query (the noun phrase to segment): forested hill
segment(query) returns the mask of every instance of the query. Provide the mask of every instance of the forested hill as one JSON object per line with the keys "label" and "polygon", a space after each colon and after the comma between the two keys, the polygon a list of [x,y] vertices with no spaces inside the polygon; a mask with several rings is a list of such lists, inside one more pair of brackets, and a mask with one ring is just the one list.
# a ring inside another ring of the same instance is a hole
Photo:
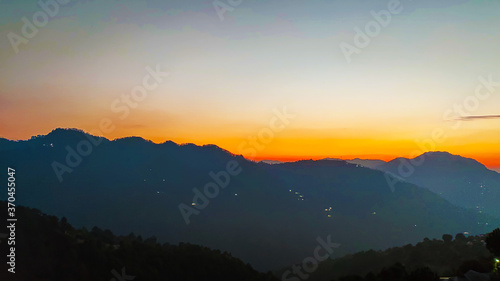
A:
{"label": "forested hill", "polygon": [[413,274],[416,279],[421,281],[426,280],[434,274],[438,276],[459,276],[471,269],[479,272],[488,273],[494,269],[494,259],[492,254],[485,245],[485,236],[473,236],[467,237],[462,234],[457,234],[454,240],[452,235],[444,234],[443,240],[435,239],[427,239],[414,245],[409,244],[402,247],[395,247],[382,251],[369,250],[320,263],[318,269],[312,274],[308,280],[312,281],[353,280],[355,275],[367,278],[378,276],[378,280],[400,280],[396,278],[389,278],[385,275],[404,275],[408,274],[407,278],[411,279],[409,275]]}
{"label": "forested hill", "polygon": [[[15,274],[7,272],[7,266],[6,255],[2,254],[0,273],[0,280],[74,281],[117,280],[205,280],[232,281],[236,280],[249,281],[260,280],[265,281],[278,280],[271,273],[265,274],[257,272],[249,265],[236,258],[232,257],[229,253],[190,244],[171,245],[167,244],[158,244],[154,237],[143,240],[140,236],[132,234],[125,236],[115,236],[110,230],[102,230],[96,227],[89,231],[84,228],[75,230],[64,218],[60,220],[56,217],[43,214],[39,210],[18,206],[16,210],[16,215],[18,219],[16,223],[15,266]],[[0,253],[7,253],[10,248],[6,239],[2,238],[0,245]],[[1,210],[8,210],[6,201],[0,201]],[[5,222],[7,212],[1,212],[0,219]]]}

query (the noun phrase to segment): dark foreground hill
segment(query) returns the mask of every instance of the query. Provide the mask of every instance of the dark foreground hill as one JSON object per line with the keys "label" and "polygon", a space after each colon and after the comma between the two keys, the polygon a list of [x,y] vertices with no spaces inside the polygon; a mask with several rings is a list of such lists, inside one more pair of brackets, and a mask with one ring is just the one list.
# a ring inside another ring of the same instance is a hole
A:
{"label": "dark foreground hill", "polygon": [[[16,202],[59,217],[66,217],[77,227],[99,227],[123,235],[133,232],[144,237],[155,236],[162,242],[174,243],[189,242],[228,252],[260,270],[271,270],[298,262],[309,256],[321,240],[341,245],[329,253],[332,258],[367,249],[380,249],[417,242],[425,237],[436,238],[445,233],[469,232],[473,234],[487,233],[500,223],[493,218],[454,206],[430,191],[405,182],[398,182],[393,186],[389,185],[383,172],[340,161],[304,161],[274,165],[252,162],[214,146],[178,145],[172,142],[157,144],[138,138],[128,138],[112,141],[91,136],[80,131],[58,129],[45,136],[39,136],[27,141],[0,140],[0,169],[6,171],[9,166],[16,170]],[[6,199],[7,193],[0,193],[0,199]]]}
{"label": "dark foreground hill", "polygon": [[[251,266],[232,256],[228,253],[196,245],[186,244],[174,245],[157,243],[154,237],[145,240],[132,234],[125,236],[116,236],[109,230],[104,231],[96,227],[89,231],[85,229],[74,229],[64,218],[60,221],[57,217],[45,215],[38,210],[18,206],[16,210],[18,220],[15,231],[16,235],[15,254],[15,274],[7,271],[8,266],[5,253],[9,253],[9,246],[4,238],[0,244],[0,250],[2,254],[0,270],[0,280],[47,281],[142,280],[183,280],[188,281],[209,280],[278,281],[271,273],[265,274],[255,271]],[[0,206],[1,210],[7,210],[7,202],[1,201]],[[6,212],[1,212],[0,219],[6,221]]]}
{"label": "dark foreground hill", "polygon": [[[368,274],[378,275],[382,272],[399,271],[405,270],[409,273],[413,272],[418,273],[433,272],[439,276],[458,276],[462,275],[471,269],[479,272],[488,273],[494,269],[494,258],[491,252],[489,252],[484,244],[484,236],[474,236],[466,237],[462,234],[458,234],[453,241],[451,235],[446,235],[450,238],[446,241],[435,239],[431,240],[426,238],[422,241],[413,245],[409,244],[402,247],[396,247],[381,251],[365,251],[332,260],[327,260],[319,264],[318,269],[312,274],[308,280],[313,281],[324,281],[337,280],[344,276],[358,275],[364,277]],[[403,265],[404,269],[400,266],[395,265],[398,264]]]}

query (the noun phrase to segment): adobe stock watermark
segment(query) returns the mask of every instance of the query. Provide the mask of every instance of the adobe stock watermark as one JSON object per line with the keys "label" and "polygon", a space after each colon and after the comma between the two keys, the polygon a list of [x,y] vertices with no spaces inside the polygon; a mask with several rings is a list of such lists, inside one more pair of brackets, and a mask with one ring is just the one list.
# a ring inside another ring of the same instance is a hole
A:
{"label": "adobe stock watermark", "polygon": [[[325,242],[321,237],[317,237],[316,240],[319,244],[314,250],[312,256],[307,257],[303,259],[302,264],[293,265],[291,269],[286,270],[282,275],[282,281],[295,281],[306,280],[311,276],[309,275],[318,269],[319,263],[329,258],[333,253],[335,248],[341,247],[341,244],[336,243],[332,243],[331,239],[331,235],[328,235]],[[323,254],[319,253],[323,250]]]}
{"label": "adobe stock watermark", "polygon": [[256,157],[258,152],[264,150],[268,144],[269,144],[274,140],[275,134],[282,131],[290,124],[290,120],[296,118],[296,115],[287,112],[287,107],[283,106],[282,110],[278,110],[277,108],[273,109],[274,116],[270,119],[267,127],[260,129],[256,136],[249,136],[246,141],[241,142],[238,147],[238,153],[250,157]]}
{"label": "adobe stock watermark", "polygon": [[[149,93],[159,87],[165,77],[169,77],[169,72],[162,72],[157,64],[155,70],[148,65],[145,69],[147,73],[142,80],[142,84],[132,88],[130,94],[123,94],[112,102],[110,108],[113,113],[119,114],[118,118],[123,120],[129,116],[131,109],[137,108],[140,102],[142,102],[147,98]],[[101,138],[93,138],[90,134],[86,134],[86,138],[78,142],[74,148],[69,145],[65,147],[67,153],[63,164],[57,161],[53,161],[51,165],[59,181],[62,182],[64,173],[72,173],[74,169],[82,163],[84,157],[89,156],[95,147],[99,146],[103,139]],[[108,118],[102,118],[99,123],[99,129],[93,130],[89,133],[96,135],[109,134],[113,132],[116,128],[112,119]]]}
{"label": "adobe stock watermark", "polygon": [[126,274],[125,268],[124,266],[121,270],[121,274],[119,273],[114,269],[110,272],[116,277],[110,279],[110,281],[127,281],[134,280],[135,278],[135,276],[131,276]]}
{"label": "adobe stock watermark", "polygon": [[232,177],[239,175],[243,171],[239,164],[236,160],[232,160],[227,162],[226,169],[215,173],[212,171],[209,172],[209,177],[213,180],[204,185],[202,193],[197,187],[192,189],[194,196],[192,200],[191,206],[184,203],[180,203],[178,207],[185,222],[188,226],[190,223],[190,216],[200,214],[200,211],[206,208],[209,204],[211,199],[213,199],[219,195],[221,189],[225,189],[230,183]]}
{"label": "adobe stock watermark", "polygon": [[[199,215],[201,210],[205,209],[209,205],[210,201],[219,195],[221,189],[225,189],[230,184],[231,178],[240,174],[242,169],[236,160],[230,160],[226,165],[226,169],[215,173],[212,171],[209,172],[209,177],[213,180],[204,185],[203,192],[197,188],[193,188],[194,195],[191,204],[180,203],[178,207],[183,218],[186,224],[189,225],[191,221],[190,218],[193,215]],[[275,108],[273,111],[274,116],[270,120],[268,126],[261,129],[256,136],[250,136],[247,141],[243,141],[238,147],[239,154],[247,154],[251,157],[255,157],[258,151],[263,150],[274,138],[276,133],[282,131],[289,124],[291,119],[295,118],[295,115],[287,112],[286,106],[284,106],[281,111]]]}
{"label": "adobe stock watermark", "polygon": [[213,6],[221,22],[225,20],[224,15],[227,11],[232,12],[236,9],[235,8],[242,4],[243,0],[217,0],[213,1]]}
{"label": "adobe stock watermark", "polygon": [[366,48],[370,44],[372,39],[380,34],[381,30],[386,27],[391,23],[393,15],[397,15],[403,11],[403,6],[399,0],[390,0],[387,5],[387,9],[380,10],[379,12],[372,11],[370,12],[373,18],[373,19],[365,24],[363,30],[358,27],[354,27],[355,34],[353,40],[353,45],[344,41],[339,44],[340,49],[349,64],[352,61],[351,56],[354,54],[360,54],[362,49]]}
{"label": "adobe stock watermark", "polygon": [[41,10],[39,10],[32,15],[31,20],[26,17],[22,17],[21,20],[23,22],[23,26],[21,27],[20,34],[12,32],[8,32],[7,37],[16,55],[20,52],[19,48],[21,44],[28,44],[30,39],[34,38],[38,33],[40,28],[45,27],[51,19],[55,17],[60,11],[60,5],[65,5],[72,1],[70,0],[49,0],[45,1],[41,0],[37,2],[37,3]]}
{"label": "adobe stock watermark", "polygon": [[[469,120],[473,113],[479,109],[480,103],[485,101],[491,97],[496,92],[496,88],[500,88],[500,82],[493,81],[493,75],[489,74],[487,78],[480,76],[478,78],[478,83],[473,93],[464,98],[461,103],[456,103],[450,108],[443,113],[443,120],[455,122],[450,128],[456,130],[460,128],[464,120]],[[392,192],[394,192],[394,185],[398,182],[413,175],[417,167],[423,164],[425,160],[425,155],[421,155],[428,151],[435,151],[438,145],[443,143],[447,140],[446,128],[438,127],[431,132],[430,137],[422,140],[415,139],[414,141],[419,148],[410,153],[409,160],[403,158],[399,158],[400,163],[397,168],[397,175],[387,171],[384,173],[387,182],[390,187]]]}

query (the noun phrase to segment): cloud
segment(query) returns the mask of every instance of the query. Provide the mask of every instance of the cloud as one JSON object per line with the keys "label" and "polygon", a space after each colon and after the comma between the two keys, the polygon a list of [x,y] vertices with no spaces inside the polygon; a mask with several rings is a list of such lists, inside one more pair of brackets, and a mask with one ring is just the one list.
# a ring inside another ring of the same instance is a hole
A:
{"label": "cloud", "polygon": [[458,118],[457,119],[457,120],[468,121],[478,120],[485,119],[500,119],[500,115],[478,115],[474,116],[462,116]]}

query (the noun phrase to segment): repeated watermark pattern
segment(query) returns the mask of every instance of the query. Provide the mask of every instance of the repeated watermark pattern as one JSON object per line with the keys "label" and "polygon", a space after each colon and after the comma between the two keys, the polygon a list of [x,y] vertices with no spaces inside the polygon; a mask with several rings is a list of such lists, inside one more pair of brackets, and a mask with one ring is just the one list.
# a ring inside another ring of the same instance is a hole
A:
{"label": "repeated watermark pattern", "polygon": [[135,276],[131,276],[126,274],[125,268],[124,266],[121,270],[121,274],[119,273],[114,269],[110,272],[116,277],[111,278],[110,281],[127,281],[134,280],[135,278]]}
{"label": "repeated watermark pattern", "polygon": [[339,44],[340,49],[342,52],[347,62],[351,63],[352,59],[351,56],[355,54],[360,54],[363,49],[369,46],[373,38],[377,37],[381,33],[382,29],[387,27],[391,23],[393,15],[400,14],[403,10],[403,6],[399,0],[390,0],[387,5],[387,9],[384,9],[377,12],[372,10],[370,13],[374,19],[365,24],[364,28],[362,30],[359,26],[354,27],[355,34],[353,40],[353,44],[348,43],[344,41]]}
{"label": "repeated watermark pattern", "polygon": [[[490,73],[486,79],[483,75],[478,77],[478,83],[473,93],[464,98],[461,103],[455,103],[452,107],[445,110],[442,117],[444,121],[455,122],[451,127],[452,130],[457,130],[462,126],[462,122],[469,120],[473,113],[479,109],[480,103],[485,101],[490,98],[492,94],[496,93],[496,88],[500,87],[500,83],[493,80],[493,75]],[[403,181],[407,178],[412,176],[418,166],[421,166],[425,160],[425,155],[421,155],[428,151],[435,151],[438,145],[443,143],[447,140],[446,128],[438,127],[432,130],[430,137],[422,140],[415,139],[414,141],[418,148],[410,153],[409,160],[403,158],[399,158],[399,164],[397,168],[397,174],[389,172],[385,172],[385,177],[387,182],[390,187],[393,193],[396,182]]]}
{"label": "repeated watermark pattern", "polygon": [[60,11],[60,5],[65,5],[72,1],[70,0],[51,0],[45,1],[41,0],[37,2],[40,9],[31,16],[31,20],[26,17],[22,17],[21,20],[23,23],[19,34],[11,31],[6,35],[16,55],[20,52],[19,48],[21,44],[28,44],[30,39],[33,39],[38,33],[40,28],[45,27],[51,19],[55,17]]}
{"label": "repeated watermark pattern", "polygon": [[241,142],[238,147],[238,153],[244,155],[248,157],[256,157],[259,151],[263,150],[274,140],[275,134],[282,131],[290,124],[290,120],[296,118],[296,114],[292,114],[287,111],[287,107],[283,106],[282,110],[276,109],[278,108],[273,109],[274,116],[269,120],[268,126],[264,127],[258,131],[256,135],[247,137],[247,140]]}
{"label": "repeated watermark pattern", "polygon": [[[203,192],[197,188],[193,188],[194,195],[191,204],[181,203],[177,206],[186,224],[189,225],[191,221],[190,218],[193,215],[199,215],[201,210],[205,209],[209,204],[211,199],[216,198],[219,194],[221,189],[225,189],[230,184],[231,178],[240,174],[243,170],[236,160],[231,160],[227,162],[225,170],[215,173],[212,171],[209,172],[210,181],[203,186]],[[267,126],[259,130],[257,134],[253,136],[249,136],[246,140],[241,142],[238,148],[238,153],[252,157],[256,157],[258,152],[264,150],[273,140],[276,133],[283,130],[290,124],[290,120],[297,116],[288,112],[285,105],[281,110],[273,109],[274,116],[270,120]]]}
{"label": "repeated watermark pattern", "polygon": [[200,214],[200,211],[204,209],[209,205],[210,201],[209,199],[213,199],[219,195],[221,187],[223,189],[227,187],[231,181],[231,177],[239,175],[242,171],[242,169],[239,164],[236,160],[232,160],[227,163],[225,171],[219,171],[217,174],[212,171],[209,172],[209,176],[211,177],[212,181],[207,183],[204,187],[202,192],[197,188],[193,188],[194,196],[192,200],[191,207],[184,203],[180,203],[178,207],[185,222],[188,226],[190,223],[190,216]]}
{"label": "repeated watermark pattern", "polygon": [[[142,102],[147,98],[149,93],[159,87],[164,78],[168,77],[170,73],[161,71],[158,64],[154,70],[149,66],[145,68],[147,73],[142,80],[142,84],[132,88],[130,94],[123,94],[112,102],[110,108],[113,113],[119,114],[118,118],[122,120],[126,119],[130,114],[131,109],[137,108],[140,102]],[[64,173],[70,173],[82,163],[84,157],[89,156],[92,152],[94,147],[97,147],[102,142],[102,138],[93,138],[90,134],[86,135],[87,139],[84,139],[77,143],[75,148],[68,145],[65,148],[67,152],[65,159],[64,164],[54,160],[51,165],[59,181],[62,182]],[[102,118],[99,123],[99,129],[91,131],[91,134],[97,135],[108,134],[112,133],[116,128],[112,119],[108,118]]]}
{"label": "repeated watermark pattern", "polygon": [[213,2],[213,6],[221,22],[225,19],[224,15],[227,11],[232,12],[236,9],[235,8],[242,4],[243,0],[223,0],[225,1],[220,0],[216,0]]}
{"label": "repeated watermark pattern", "polygon": [[[295,281],[306,280],[309,278],[310,274],[317,270],[319,263],[329,258],[333,253],[335,248],[341,247],[341,244],[331,242],[331,235],[328,235],[326,241],[319,237],[315,238],[319,245],[313,250],[313,255],[303,259],[302,264],[296,264],[282,274],[282,281]],[[324,250],[323,254],[319,253]]]}

